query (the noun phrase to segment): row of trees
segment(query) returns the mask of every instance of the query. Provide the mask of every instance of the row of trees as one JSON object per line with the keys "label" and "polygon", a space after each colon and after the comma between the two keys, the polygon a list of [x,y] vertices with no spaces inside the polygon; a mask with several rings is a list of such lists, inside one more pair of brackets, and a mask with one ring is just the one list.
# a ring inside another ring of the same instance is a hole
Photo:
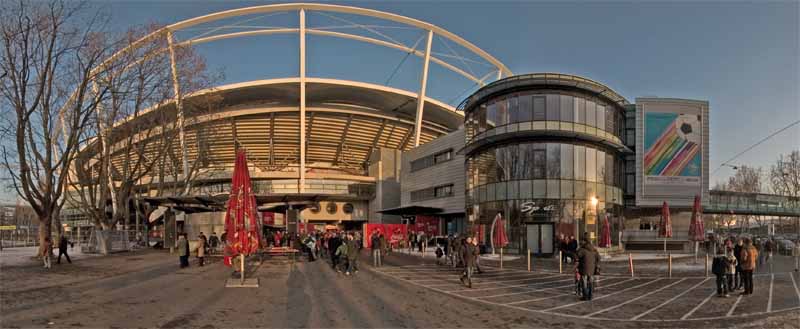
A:
{"label": "row of trees", "polygon": [[[781,154],[775,162],[768,168],[744,166],[736,167],[736,173],[725,182],[717,182],[713,189],[739,192],[756,193],[769,193],[783,196],[800,197],[800,150],[795,150],[786,155]],[[739,215],[741,216],[719,215],[712,218],[721,226],[728,227],[734,223],[745,229],[753,220],[759,226],[763,225],[766,216]],[[779,222],[783,223],[783,218],[778,218]]]}
{"label": "row of trees", "polygon": [[[0,4],[0,106],[2,112],[2,162],[9,175],[10,185],[23,200],[30,204],[39,219],[39,240],[52,235],[52,227],[61,228],[59,214],[66,203],[81,210],[100,229],[112,228],[118,222],[130,222],[129,205],[138,185],[146,183],[159,192],[188,190],[189,182],[201,167],[209,165],[202,153],[205,148],[195,145],[191,161],[187,155],[183,127],[196,124],[191,118],[203,117],[203,111],[213,111],[218,101],[208,96],[191,97],[194,103],[184,101],[183,95],[212,86],[214,78],[208,74],[203,59],[189,47],[172,46],[172,36],[166,28],[155,25],[134,28],[120,35],[107,31],[107,17],[78,4],[55,1],[48,3],[20,1]],[[194,130],[196,144],[209,137],[200,128]],[[107,200],[111,200],[112,217],[107,215]],[[155,107],[163,107],[161,111],[150,111]]]}

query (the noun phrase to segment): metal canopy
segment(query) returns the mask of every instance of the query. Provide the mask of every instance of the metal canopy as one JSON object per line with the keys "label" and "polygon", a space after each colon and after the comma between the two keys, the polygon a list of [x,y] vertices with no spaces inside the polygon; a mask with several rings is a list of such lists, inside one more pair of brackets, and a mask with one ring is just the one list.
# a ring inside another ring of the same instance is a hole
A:
{"label": "metal canopy", "polygon": [[384,209],[377,212],[380,213],[390,215],[424,215],[437,214],[442,212],[444,210],[441,208],[421,206],[406,206],[402,207]]}
{"label": "metal canopy", "polygon": [[[217,212],[224,211],[229,197],[228,193],[215,195],[155,197],[146,197],[141,200],[154,207],[164,207],[188,213]],[[328,194],[283,194],[279,195],[256,195],[256,202],[260,211],[271,210],[284,210],[289,207],[301,210],[322,200],[349,201],[365,201],[370,199],[367,197],[359,197],[346,195]]]}

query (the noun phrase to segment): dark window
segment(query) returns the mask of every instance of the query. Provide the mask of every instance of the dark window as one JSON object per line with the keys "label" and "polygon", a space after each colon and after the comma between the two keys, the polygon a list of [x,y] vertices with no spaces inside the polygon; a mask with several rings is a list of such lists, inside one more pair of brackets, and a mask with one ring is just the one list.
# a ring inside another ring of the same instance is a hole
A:
{"label": "dark window", "polygon": [[585,99],[577,97],[575,99],[575,115],[576,121],[574,122],[584,124],[586,123],[586,103]]}
{"label": "dark window", "polygon": [[453,184],[444,185],[412,191],[410,193],[412,203],[413,202],[422,201],[432,199],[445,197],[449,197],[453,195]]}
{"label": "dark window", "polygon": [[567,179],[572,179],[574,170],[574,154],[573,145],[569,144],[562,144],[561,147],[560,167],[561,167],[560,173],[562,178]]}
{"label": "dark window", "polygon": [[509,123],[508,119],[508,99],[504,98],[497,101],[497,115],[496,126],[501,126]]}
{"label": "dark window", "polygon": [[547,178],[555,179],[560,178],[560,173],[561,169],[560,164],[561,157],[560,144],[552,143],[548,143],[546,147],[547,147]]}
{"label": "dark window", "polygon": [[346,203],[343,207],[343,211],[345,214],[349,214],[353,213],[354,207],[351,203]]}
{"label": "dark window", "polygon": [[533,121],[541,121],[546,120],[546,110],[545,112],[546,98],[543,96],[533,96]]}
{"label": "dark window", "polygon": [[337,204],[333,202],[329,202],[328,204],[327,202],[326,211],[330,214],[334,214],[337,212],[338,208]]}
{"label": "dark window", "polygon": [[447,161],[451,160],[453,151],[454,150],[450,149],[431,155],[430,155],[411,161],[411,172],[413,172],[433,166]]}
{"label": "dark window", "polygon": [[313,203],[309,208],[310,211],[315,214],[320,212],[321,208],[319,203]]}
{"label": "dark window", "polygon": [[549,121],[558,121],[560,116],[560,107],[559,103],[560,99],[560,95],[547,95],[546,98],[547,107],[546,112],[546,119]]}
{"label": "dark window", "polygon": [[450,185],[440,186],[435,188],[434,191],[434,196],[437,198],[453,196],[453,186],[451,183]]}
{"label": "dark window", "polygon": [[586,104],[586,109],[585,107],[586,115],[586,123],[587,125],[592,127],[596,127],[596,106],[594,102],[592,101],[588,101],[587,99]]}
{"label": "dark window", "polygon": [[509,123],[516,123],[520,121],[519,118],[518,102],[518,98],[517,95],[514,95],[508,98],[509,114]]}
{"label": "dark window", "polygon": [[546,176],[546,148],[545,144],[534,144],[533,157],[533,179],[544,179]]}
{"label": "dark window", "polygon": [[489,129],[493,128],[497,126],[497,103],[493,101],[488,104],[487,108],[486,117],[486,121],[487,129]]}
{"label": "dark window", "polygon": [[532,110],[531,95],[523,94],[518,96],[518,113],[520,122],[526,122],[532,120]]}
{"label": "dark window", "polygon": [[560,95],[560,120],[567,122],[574,122],[574,97],[567,95]]}
{"label": "dark window", "polygon": [[605,161],[606,161],[605,168],[606,169],[605,182],[608,185],[613,185],[616,173],[616,171],[614,167],[614,159],[612,153],[607,153]]}
{"label": "dark window", "polygon": [[478,129],[477,133],[481,133],[487,130],[487,109],[486,104],[482,104],[479,109],[476,117],[478,128]]}

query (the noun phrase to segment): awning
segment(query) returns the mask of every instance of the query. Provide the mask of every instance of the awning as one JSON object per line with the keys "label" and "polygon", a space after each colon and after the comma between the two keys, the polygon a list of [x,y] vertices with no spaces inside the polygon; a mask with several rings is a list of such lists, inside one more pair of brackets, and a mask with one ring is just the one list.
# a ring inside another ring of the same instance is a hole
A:
{"label": "awning", "polygon": [[153,211],[150,215],[148,219],[150,223],[152,223],[156,221],[161,217],[165,214],[164,213],[169,209],[166,207],[159,207]]}
{"label": "awning", "polygon": [[403,207],[391,208],[378,211],[380,213],[390,215],[429,215],[441,213],[444,209],[432,207],[418,206],[405,206]]}

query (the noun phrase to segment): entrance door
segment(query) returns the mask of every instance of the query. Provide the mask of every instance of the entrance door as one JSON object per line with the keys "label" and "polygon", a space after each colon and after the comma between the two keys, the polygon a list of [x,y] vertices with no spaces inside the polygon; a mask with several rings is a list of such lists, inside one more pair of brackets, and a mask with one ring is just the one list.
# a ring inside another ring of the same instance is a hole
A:
{"label": "entrance door", "polygon": [[554,253],[553,238],[554,228],[552,223],[542,223],[540,224],[531,224],[527,225],[527,245],[533,254],[538,255],[551,255]]}

